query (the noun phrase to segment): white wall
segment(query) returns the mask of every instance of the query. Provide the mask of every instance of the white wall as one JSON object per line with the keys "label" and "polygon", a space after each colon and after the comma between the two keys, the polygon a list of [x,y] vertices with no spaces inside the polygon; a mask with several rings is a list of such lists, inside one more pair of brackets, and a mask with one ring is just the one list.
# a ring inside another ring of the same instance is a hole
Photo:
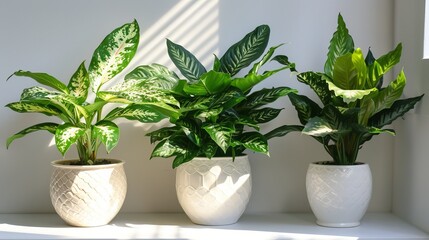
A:
{"label": "white wall", "polygon": [[[79,0],[75,1],[55,0],[32,1],[16,0],[2,0],[0,4],[0,44],[2,50],[0,56],[0,79],[5,79],[17,69],[47,72],[66,81],[83,59],[89,59],[93,50],[106,34],[118,26],[135,18],[140,24],[142,33],[139,54],[132,66],[154,62],[171,65],[168,61],[163,39],[168,38],[185,46],[201,59],[206,66],[211,66],[212,53],[222,53],[233,43],[260,24],[269,24],[272,31],[270,45],[286,42],[279,52],[286,54],[297,63],[300,70],[322,70],[330,37],[335,30],[338,11],[342,13],[354,38],[356,44],[366,51],[370,45],[377,56],[393,48],[393,2],[388,0],[341,1],[275,0],[264,1],[250,0],[220,1],[131,1]],[[311,139],[297,134],[292,134],[287,137],[271,141],[271,158],[260,155],[250,155],[253,172],[254,192],[247,212],[294,212],[309,211],[305,193],[305,174],[308,163],[329,158],[322,147]],[[53,212],[49,198],[50,161],[61,158],[55,147],[48,145],[52,137],[46,133],[36,133],[15,142],[10,149],[0,148],[0,212]],[[176,199],[174,185],[174,172],[169,159],[148,160],[152,147],[143,133],[154,126],[121,122],[121,142],[109,156],[126,160],[129,189],[123,212],[172,212],[181,211]],[[379,136],[364,147],[360,154],[360,160],[369,163],[373,171],[374,181],[374,192],[369,211],[390,211],[392,190],[393,136]],[[46,120],[44,116],[19,114],[4,108],[0,108],[0,139],[4,142],[8,136],[29,125]],[[17,100],[22,89],[34,85],[30,79],[14,78],[7,82],[0,81],[0,105]],[[286,98],[274,105],[285,108],[279,120],[262,128],[267,131],[281,124],[298,124],[295,112]],[[265,82],[262,88],[287,84],[304,92],[309,92],[308,88],[298,83],[285,72]],[[75,157],[75,151],[71,151],[66,157]]]}
{"label": "white wall", "polygon": [[[427,184],[429,180],[428,172],[429,166],[428,156],[429,156],[428,142],[429,130],[429,108],[428,95],[426,95],[413,113],[407,114],[406,121],[399,121],[396,125],[400,136],[395,143],[394,184],[393,211],[426,231],[429,231],[429,210],[428,206],[429,198],[429,193]],[[407,75],[408,83],[408,87],[404,95],[410,97],[429,92],[429,64],[428,60],[422,60],[423,52],[423,45],[424,11],[425,5],[424,0],[413,1],[399,0],[395,0],[395,42],[403,42],[404,48],[402,60],[402,64]]]}

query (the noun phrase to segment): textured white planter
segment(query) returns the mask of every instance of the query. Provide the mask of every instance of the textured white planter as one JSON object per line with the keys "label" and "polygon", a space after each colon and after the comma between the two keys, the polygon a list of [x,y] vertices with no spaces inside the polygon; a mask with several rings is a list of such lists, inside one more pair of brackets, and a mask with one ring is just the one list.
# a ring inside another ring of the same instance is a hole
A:
{"label": "textured white planter", "polygon": [[61,160],[52,162],[53,170],[50,186],[50,194],[52,203],[58,215],[67,223],[73,226],[80,226],[85,227],[107,225],[118,213],[124,201],[127,188],[127,183],[122,161],[109,159],[113,164],[85,166],[73,165],[69,165],[69,163],[77,160]]}
{"label": "textured white planter", "polygon": [[244,211],[249,201],[251,193],[251,173],[249,161],[247,156],[235,157],[234,163],[231,158],[196,158],[178,167],[176,173],[176,190],[179,202],[191,221],[197,224],[208,225],[224,225],[236,223]]}
{"label": "textured white planter", "polygon": [[364,215],[368,207],[372,191],[372,178],[370,169],[368,164],[361,164],[344,166],[334,165],[326,165],[315,163],[311,163],[307,171],[306,182],[307,196],[312,210],[316,217],[318,225],[329,227],[354,227],[360,225],[360,221]]}

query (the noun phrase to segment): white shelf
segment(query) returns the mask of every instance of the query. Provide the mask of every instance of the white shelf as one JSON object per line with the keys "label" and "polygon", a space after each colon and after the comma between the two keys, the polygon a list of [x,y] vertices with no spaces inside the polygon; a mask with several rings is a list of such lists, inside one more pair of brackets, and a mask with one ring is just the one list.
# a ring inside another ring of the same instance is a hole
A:
{"label": "white shelf", "polygon": [[391,214],[385,213],[367,213],[360,227],[351,228],[326,228],[315,225],[313,214],[272,214],[244,215],[237,224],[222,226],[204,226],[192,224],[184,214],[147,214],[129,213],[127,214],[119,214],[109,225],[91,228],[79,228],[67,226],[56,214],[0,214],[0,239],[59,239],[63,238],[84,239],[193,239],[202,239],[206,240],[213,239],[219,240],[234,239],[270,239],[274,240],[287,239],[302,240],[307,239],[352,240],[376,239],[391,240],[429,239],[429,235]]}

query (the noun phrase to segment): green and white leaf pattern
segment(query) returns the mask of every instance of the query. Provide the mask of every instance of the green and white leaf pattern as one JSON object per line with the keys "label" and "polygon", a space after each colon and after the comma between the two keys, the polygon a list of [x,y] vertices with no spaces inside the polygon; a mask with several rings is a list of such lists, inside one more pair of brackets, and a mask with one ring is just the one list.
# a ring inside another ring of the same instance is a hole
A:
{"label": "green and white leaf pattern", "polygon": [[42,104],[31,102],[14,102],[6,105],[6,107],[8,107],[13,110],[20,113],[41,113],[49,116],[62,114],[61,113],[61,111],[54,107],[49,105]]}
{"label": "green and white leaf pattern", "polygon": [[113,120],[117,118],[125,118],[129,120],[136,120],[145,123],[153,123],[158,122],[163,119],[167,117],[155,109],[151,106],[147,105],[131,104],[131,105],[124,107],[119,107],[114,109],[106,115],[105,120]]}
{"label": "green and white leaf pattern", "polygon": [[125,76],[125,81],[134,80],[145,81],[149,85],[156,87],[163,90],[170,90],[174,88],[178,83],[179,79],[175,73],[169,70],[166,67],[159,64],[152,64],[146,65],[139,66]]}
{"label": "green and white leaf pattern", "polygon": [[264,135],[258,132],[246,132],[241,135],[239,141],[246,148],[251,150],[269,155],[269,149],[267,140]]}
{"label": "green and white leaf pattern", "polygon": [[97,124],[93,126],[93,132],[94,138],[99,139],[100,139],[102,143],[106,146],[106,149],[108,153],[118,144],[119,138],[119,129],[117,125],[110,121],[104,120],[97,123]]}
{"label": "green and white leaf pattern", "polygon": [[340,97],[342,98],[344,102],[348,104],[356,101],[368,95],[372,92],[377,91],[377,88],[366,89],[362,90],[345,90],[338,87],[333,83],[329,81],[327,81],[328,86],[330,91],[334,91],[335,95],[335,96]]}
{"label": "green and white leaf pattern", "polygon": [[231,123],[226,122],[228,123],[222,124],[210,124],[203,127],[203,128],[210,136],[213,141],[226,153],[227,150],[230,145],[232,140],[232,136],[235,130],[234,125]]}
{"label": "green and white leaf pattern", "polygon": [[71,78],[67,87],[70,91],[70,95],[76,98],[78,104],[82,104],[86,100],[89,90],[89,86],[90,84],[88,74],[83,61]]}
{"label": "green and white leaf pattern", "polygon": [[31,126],[13,135],[8,138],[6,143],[6,147],[9,148],[10,144],[15,140],[19,138],[21,138],[30,133],[41,130],[45,130],[53,134],[55,134],[56,128],[57,130],[58,125],[57,123],[45,122],[47,123],[42,123]]}
{"label": "green and white leaf pattern", "polygon": [[268,108],[264,108],[255,110],[249,112],[248,115],[250,119],[257,123],[266,123],[276,118],[282,110],[283,109],[278,109],[272,108],[266,107]]}
{"label": "green and white leaf pattern", "polygon": [[72,144],[76,143],[77,140],[84,134],[85,134],[85,129],[78,127],[75,126],[70,123],[65,123],[65,124],[58,126],[55,133],[55,142],[58,149],[64,157],[65,154]]}
{"label": "green and white leaf pattern", "polygon": [[332,128],[332,126],[326,121],[322,118],[318,117],[314,117],[309,120],[302,131],[303,134],[314,136],[324,136],[337,132],[337,130]]}
{"label": "green and white leaf pattern", "polygon": [[130,63],[136,52],[139,41],[139,27],[135,19],[133,22],[124,25],[114,30],[107,36],[105,38],[95,51],[88,69],[89,78],[94,92],[98,92],[101,86],[110,80],[119,73]]}

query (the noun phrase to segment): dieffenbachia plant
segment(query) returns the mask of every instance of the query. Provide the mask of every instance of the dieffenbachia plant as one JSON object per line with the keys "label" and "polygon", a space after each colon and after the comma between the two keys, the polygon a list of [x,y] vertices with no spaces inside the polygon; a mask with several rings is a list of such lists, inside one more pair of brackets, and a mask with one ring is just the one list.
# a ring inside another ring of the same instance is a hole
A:
{"label": "dieffenbachia plant", "polygon": [[[186,79],[180,79],[178,85],[170,92],[180,104],[180,117],[176,120],[172,120],[173,126],[162,128],[149,134],[152,143],[158,142],[153,151],[151,157],[174,157],[173,168],[191,160],[196,156],[209,158],[221,156],[230,156],[234,157],[242,154],[245,149],[268,154],[269,150],[267,141],[270,137],[260,133],[259,124],[268,122],[277,117],[281,110],[265,106],[281,97],[297,91],[286,87],[278,87],[250,92],[253,87],[277,72],[294,67],[294,64],[288,62],[287,57],[282,55],[273,57],[275,51],[279,46],[272,47],[264,54],[269,39],[270,29],[267,25],[261,25],[248,34],[242,39],[230,47],[220,59],[215,56],[213,70],[206,70],[196,57],[182,46],[167,40],[168,55]],[[259,73],[261,67],[272,59],[284,65],[275,70]],[[236,77],[237,72],[254,63],[247,75],[240,77]],[[165,77],[174,78],[175,74],[171,73]],[[262,56],[261,60],[255,61]]]}
{"label": "dieffenbachia plant", "polygon": [[[57,116],[63,123],[46,122],[31,126],[13,135],[7,139],[7,148],[14,140],[36,131],[45,130],[55,135],[56,146],[63,156],[68,150],[72,144],[76,144],[80,160],[79,165],[97,164],[97,152],[102,142],[105,146],[108,153],[117,145],[119,138],[119,127],[112,121],[118,118],[123,118],[145,122],[156,122],[166,117],[174,119],[178,117],[178,113],[169,105],[177,105],[175,99],[167,95],[164,90],[176,84],[175,79],[158,79],[157,76],[169,71],[164,67],[156,64],[145,66],[141,66],[126,75],[125,80],[108,90],[102,90],[103,85],[110,81],[118,74],[124,70],[131,61],[136,53],[139,41],[139,27],[137,22],[133,21],[116,29],[106,36],[94,52],[88,70],[83,62],[72,76],[67,85],[49,74],[32,72],[20,70],[10,75],[28,77],[47,87],[37,86],[29,88],[23,90],[20,101],[7,104],[6,106],[15,111],[22,113],[40,113],[50,116]],[[122,104],[114,109],[103,115],[103,108],[109,103]],[[93,98],[89,96],[90,89],[96,94]]]}
{"label": "dieffenbachia plant", "polygon": [[297,75],[297,79],[301,82],[309,85],[319,98],[322,106],[312,100],[306,96],[297,94],[290,94],[289,97],[298,114],[302,126],[296,125],[287,125],[270,134],[274,136],[281,136],[293,131],[298,131],[311,136],[322,144],[333,160],[330,164],[341,165],[353,165],[356,161],[359,151],[364,143],[368,141],[375,135],[382,133],[395,134],[394,130],[383,128],[413,108],[418,101],[422,100],[423,95],[405,99],[400,99],[406,83],[406,77],[402,70],[387,86],[383,86],[383,76],[397,64],[400,60],[403,45],[398,44],[395,49],[380,57],[375,59],[371,51],[364,57],[360,48],[355,49],[353,40],[341,15],[338,15],[338,27],[331,40],[324,69],[324,72],[302,72]]}

